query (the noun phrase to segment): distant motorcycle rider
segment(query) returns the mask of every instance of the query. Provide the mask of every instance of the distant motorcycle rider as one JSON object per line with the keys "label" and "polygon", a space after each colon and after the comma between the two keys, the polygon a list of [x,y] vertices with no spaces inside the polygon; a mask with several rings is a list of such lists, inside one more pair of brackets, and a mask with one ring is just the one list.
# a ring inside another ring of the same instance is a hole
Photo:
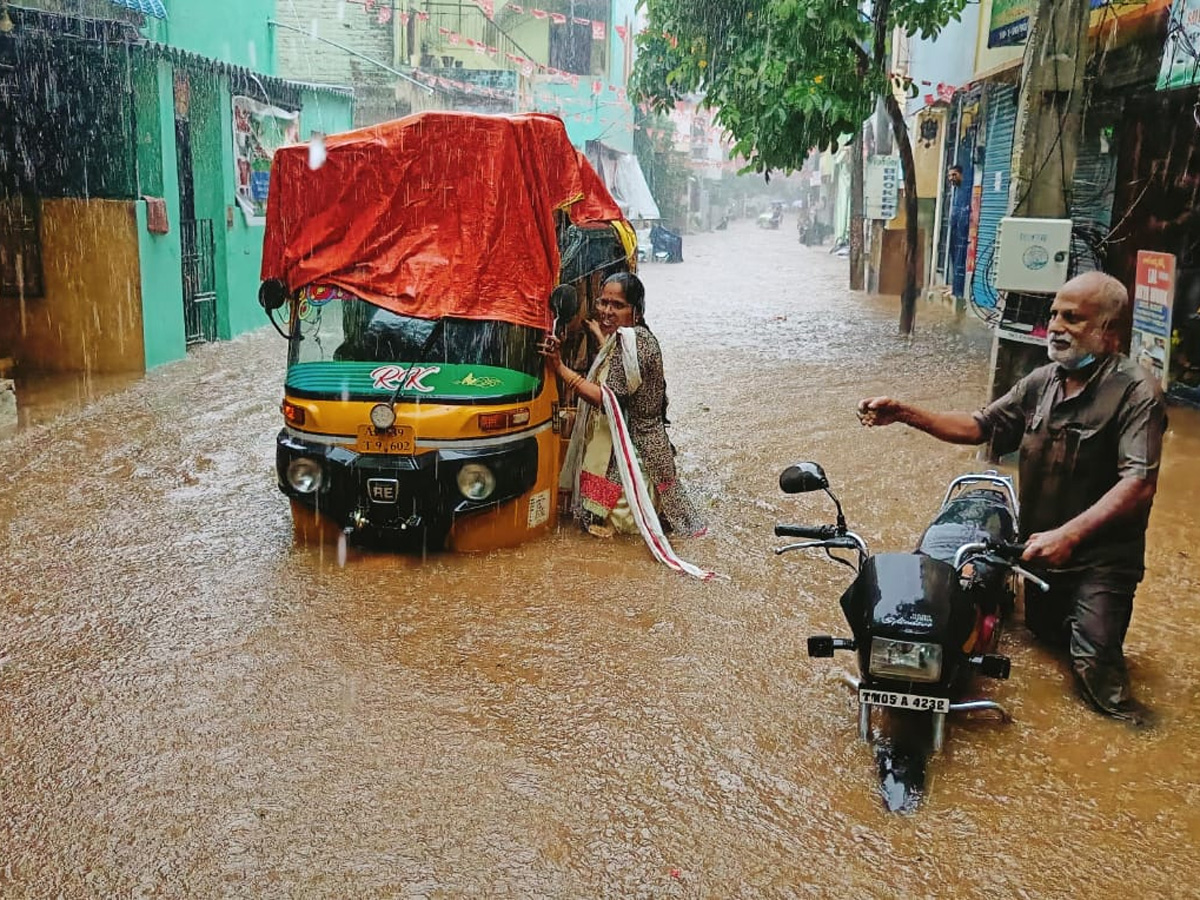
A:
{"label": "distant motorcycle rider", "polygon": [[1144,574],[1145,533],[1157,482],[1167,414],[1159,385],[1149,373],[1118,352],[1118,328],[1129,306],[1126,288],[1113,277],[1093,271],[1069,280],[1053,299],[1046,343],[1051,361],[1022,379],[1005,395],[974,414],[930,412],[884,396],[860,402],[859,417],[869,426],[902,422],[950,443],[979,444],[989,440],[995,457],[1018,449],[1022,539],[1028,543],[1023,559],[1049,567],[1052,591],[1040,596],[1026,595],[1026,624],[1040,638],[1068,648],[1077,684],[1085,698],[1102,713],[1140,725],[1148,722],[1148,711],[1132,697],[1122,647],[1130,620],[1135,590]]}

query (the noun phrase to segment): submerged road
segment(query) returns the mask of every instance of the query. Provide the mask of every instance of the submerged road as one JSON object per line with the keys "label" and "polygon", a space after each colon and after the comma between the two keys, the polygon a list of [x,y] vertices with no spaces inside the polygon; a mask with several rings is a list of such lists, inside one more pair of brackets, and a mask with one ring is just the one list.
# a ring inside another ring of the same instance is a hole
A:
{"label": "submerged road", "polygon": [[649,321],[663,343],[680,471],[713,525],[709,537],[676,543],[681,555],[729,577],[699,584],[656,565],[637,540],[592,538],[568,527],[539,542],[482,556],[409,558],[298,545],[272,469],[285,348],[271,329],[201,350],[75,413],[24,429],[0,448],[0,897],[971,897],[1200,896],[1200,623],[1197,583],[1200,433],[1196,414],[1173,409],[1159,500],[1152,519],[1147,579],[1139,593],[1127,647],[1138,693],[1159,713],[1159,727],[1143,734],[1093,715],[1072,695],[1067,670],[1014,625],[1004,640],[1014,677],[983,688],[1014,711],[1014,723],[955,722],[916,816],[883,812],[869,749],[857,742],[849,694],[830,677],[842,663],[805,657],[808,634],[844,631],[837,603],[847,572],[819,558],[774,557],[773,523],[829,517],[821,496],[782,497],[777,472],[799,458],[823,463],[854,527],[879,550],[912,548],[951,477],[978,467],[971,449],[948,447],[901,427],[863,431],[853,413],[858,398],[887,391],[939,408],[974,408],[985,398],[988,333],[923,306],[913,342],[896,337],[896,304],[847,293],[844,261],[797,245],[790,220],[776,233],[735,223],[731,231],[687,238],[683,265],[645,265]]}

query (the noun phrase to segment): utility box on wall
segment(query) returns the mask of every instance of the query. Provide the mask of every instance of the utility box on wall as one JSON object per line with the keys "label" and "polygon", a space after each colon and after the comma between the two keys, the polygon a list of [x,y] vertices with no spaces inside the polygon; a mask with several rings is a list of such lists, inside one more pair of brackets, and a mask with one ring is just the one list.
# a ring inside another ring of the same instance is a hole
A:
{"label": "utility box on wall", "polygon": [[1055,294],[1067,278],[1070,255],[1072,219],[1041,219],[1006,217],[1001,220],[997,235],[995,289],[1003,291],[1028,293]]}

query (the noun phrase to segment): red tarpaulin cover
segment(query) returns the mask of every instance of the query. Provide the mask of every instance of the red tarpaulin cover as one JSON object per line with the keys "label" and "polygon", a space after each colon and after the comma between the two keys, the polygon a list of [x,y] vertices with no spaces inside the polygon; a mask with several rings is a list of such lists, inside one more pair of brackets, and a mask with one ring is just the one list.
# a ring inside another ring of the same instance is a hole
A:
{"label": "red tarpaulin cover", "polygon": [[443,316],[498,320],[540,328],[548,326],[547,300],[557,281],[560,262],[553,211],[564,207],[575,224],[623,221],[620,210],[586,159],[571,146],[561,119],[546,115],[485,116],[461,113],[429,112],[325,138],[325,162],[313,171],[307,144],[279,148],[272,162],[261,278],[283,280],[291,292],[313,283],[335,284],[396,313],[431,319]]}

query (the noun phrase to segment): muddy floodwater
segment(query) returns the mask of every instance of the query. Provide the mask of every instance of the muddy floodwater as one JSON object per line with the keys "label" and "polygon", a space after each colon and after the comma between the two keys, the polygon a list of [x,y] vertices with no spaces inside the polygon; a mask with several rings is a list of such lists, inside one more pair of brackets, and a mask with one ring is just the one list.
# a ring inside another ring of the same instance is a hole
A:
{"label": "muddy floodwater", "polygon": [[984,400],[989,336],[981,324],[922,306],[914,341],[896,336],[896,303],[848,293],[845,261],[798,245],[790,219],[778,233],[735,222],[730,231],[687,237],[683,265],[644,265],[649,321],[663,343],[680,471],[713,525],[707,538],[676,542],[681,555],[728,577],[705,585],[667,571],[635,539],[597,539],[568,528],[533,544],[480,556],[403,557],[298,545],[272,469],[285,350],[270,328],[196,353],[81,408],[30,424],[0,444],[0,897],[1017,897],[1200,897],[1200,602],[1197,588],[1200,434],[1196,413],[1173,408],[1147,561],[1126,647],[1137,690],[1161,721],[1148,733],[1097,717],[1073,696],[1067,670],[1013,622],[1002,645],[1013,661],[1012,679],[980,686],[1014,712],[1014,723],[951,720],[945,753],[931,765],[928,798],[912,817],[883,811],[870,750],[858,742],[850,695],[832,676],[851,659],[808,660],[804,643],[811,633],[845,634],[837,603],[849,572],[822,559],[773,555],[775,521],[830,521],[822,496],[783,497],[776,478],[786,463],[809,458],[823,463],[854,527],[878,550],[911,549],[952,476],[978,468],[973,449],[944,446],[902,427],[864,431],[852,411],[858,398],[887,391],[937,408],[972,408]]}

